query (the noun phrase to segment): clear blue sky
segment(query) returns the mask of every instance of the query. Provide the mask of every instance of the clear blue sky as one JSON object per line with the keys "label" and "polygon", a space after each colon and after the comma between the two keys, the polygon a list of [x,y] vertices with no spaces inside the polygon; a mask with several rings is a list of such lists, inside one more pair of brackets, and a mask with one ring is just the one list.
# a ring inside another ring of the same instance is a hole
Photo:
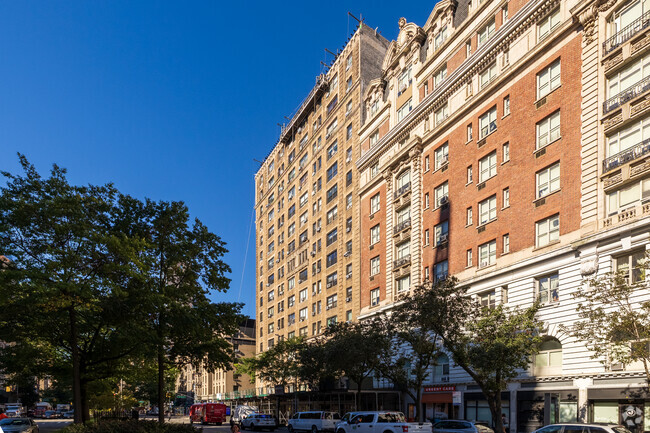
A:
{"label": "clear blue sky", "polygon": [[[81,184],[113,182],[123,193],[160,200],[184,200],[192,213],[226,241],[230,251],[225,260],[233,268],[230,292],[214,299],[246,301],[245,314],[254,315],[254,227],[247,259],[245,254],[253,207],[253,176],[258,166],[252,159],[263,159],[277,140],[282,117],[291,113],[311,88],[326,56],[324,48],[337,51],[357,24],[346,15],[348,10],[390,39],[395,39],[401,15],[422,26],[436,2],[325,2],[171,1],[68,0],[64,1],[2,1],[0,5],[0,170],[18,172],[16,152],[22,152],[45,174],[54,162],[68,169],[70,182]],[[240,281],[245,262],[245,271],[240,294]]]}

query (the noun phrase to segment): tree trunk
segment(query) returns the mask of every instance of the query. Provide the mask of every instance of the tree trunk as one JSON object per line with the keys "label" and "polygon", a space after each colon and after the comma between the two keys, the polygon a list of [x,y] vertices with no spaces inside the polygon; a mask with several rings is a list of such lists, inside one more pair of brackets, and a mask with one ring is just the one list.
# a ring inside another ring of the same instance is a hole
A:
{"label": "tree trunk", "polygon": [[416,404],[416,421],[419,422],[423,422],[423,415],[424,415],[421,409],[421,386],[417,386],[419,387],[416,390],[416,400],[415,398]]}
{"label": "tree trunk", "polygon": [[361,410],[360,407],[360,395],[362,386],[362,382],[363,378],[357,382],[357,392],[355,398],[355,410]]}
{"label": "tree trunk", "polygon": [[505,432],[501,416],[501,389],[496,393],[484,393],[486,396],[493,420],[494,428],[494,433],[508,433]]}
{"label": "tree trunk", "polygon": [[[88,396],[87,387],[89,383],[85,380],[80,380],[80,387],[81,403],[80,410],[83,423],[89,422],[90,418],[89,411]],[[76,417],[77,410],[75,410],[75,415]]]}
{"label": "tree trunk", "polygon": [[165,419],[164,405],[165,401],[164,382],[165,382],[164,375],[164,356],[163,347],[159,345],[158,352],[158,359],[157,357],[158,365],[158,419],[161,424],[164,423]]}
{"label": "tree trunk", "polygon": [[72,306],[68,309],[70,324],[70,343],[72,350],[71,356],[72,356],[73,381],[72,392],[73,390],[74,418],[74,423],[83,423],[82,411],[83,403],[81,389],[81,368],[80,355],[78,346],[77,329],[77,323],[76,312]]}

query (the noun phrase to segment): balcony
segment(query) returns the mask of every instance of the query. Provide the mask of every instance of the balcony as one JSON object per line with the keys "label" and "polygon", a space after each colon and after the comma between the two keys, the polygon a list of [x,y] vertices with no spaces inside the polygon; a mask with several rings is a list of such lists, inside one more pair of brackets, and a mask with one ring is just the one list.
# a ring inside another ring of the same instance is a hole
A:
{"label": "balcony", "polygon": [[394,199],[397,199],[411,190],[411,184],[412,183],[408,182],[407,183],[400,187],[394,194]]}
{"label": "balcony", "polygon": [[603,55],[606,55],[633,37],[646,28],[650,26],[650,10],[608,39],[603,44]]}
{"label": "balcony", "polygon": [[393,269],[396,270],[402,267],[410,264],[411,260],[410,254],[402,257],[394,261]]}
{"label": "balcony", "polygon": [[394,227],[394,235],[396,235],[408,228],[410,228],[411,224],[411,218],[408,218],[403,221]]}
{"label": "balcony", "polygon": [[650,139],[646,139],[634,146],[624,150],[608,158],[603,161],[603,173],[606,173],[619,167],[628,162],[632,161],[650,153]]}
{"label": "balcony", "polygon": [[644,93],[650,90],[650,75],[615,96],[607,100],[603,104],[603,115],[618,108],[627,102]]}

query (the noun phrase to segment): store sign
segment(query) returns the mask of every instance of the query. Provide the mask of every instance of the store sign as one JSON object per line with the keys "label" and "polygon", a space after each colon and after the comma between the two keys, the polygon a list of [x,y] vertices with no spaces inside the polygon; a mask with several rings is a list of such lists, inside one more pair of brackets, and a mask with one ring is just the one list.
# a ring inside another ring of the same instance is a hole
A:
{"label": "store sign", "polygon": [[453,385],[449,385],[445,386],[434,386],[424,387],[424,392],[444,392],[455,391],[456,387]]}
{"label": "store sign", "polygon": [[452,392],[452,397],[453,405],[456,406],[460,406],[462,398],[461,397],[461,392],[459,391],[456,391]]}

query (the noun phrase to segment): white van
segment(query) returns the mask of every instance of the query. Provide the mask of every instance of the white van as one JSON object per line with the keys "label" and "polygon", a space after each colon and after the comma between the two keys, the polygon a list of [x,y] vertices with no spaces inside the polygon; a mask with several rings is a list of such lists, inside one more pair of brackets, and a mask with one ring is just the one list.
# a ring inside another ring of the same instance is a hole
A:
{"label": "white van", "polygon": [[335,431],[336,424],[340,421],[341,418],[339,414],[335,412],[319,411],[311,411],[307,412],[299,412],[293,415],[288,424],[289,433],[293,433],[295,431],[308,431],[312,433],[317,433],[325,431]]}

